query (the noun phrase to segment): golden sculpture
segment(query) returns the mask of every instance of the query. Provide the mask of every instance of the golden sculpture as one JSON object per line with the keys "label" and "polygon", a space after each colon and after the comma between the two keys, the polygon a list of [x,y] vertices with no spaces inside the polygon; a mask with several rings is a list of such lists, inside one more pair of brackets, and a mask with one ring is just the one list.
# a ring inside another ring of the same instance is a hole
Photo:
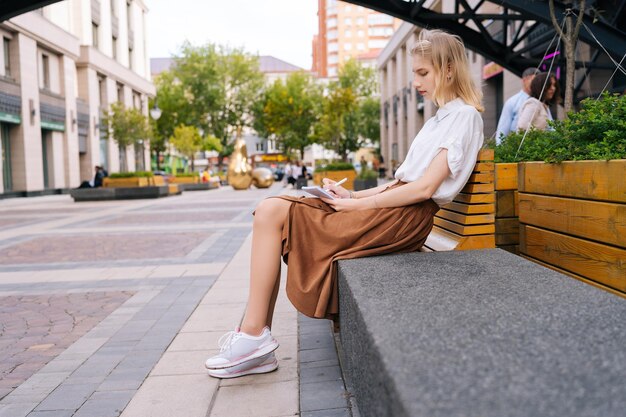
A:
{"label": "golden sculpture", "polygon": [[252,169],[247,160],[247,150],[245,142],[241,137],[241,133],[239,129],[233,153],[230,156],[230,160],[228,168],[228,182],[235,190],[245,190],[249,188],[252,182]]}
{"label": "golden sculpture", "polygon": [[252,184],[257,188],[269,188],[274,182],[274,177],[271,170],[267,168],[259,167],[261,168],[256,168],[252,170]]}

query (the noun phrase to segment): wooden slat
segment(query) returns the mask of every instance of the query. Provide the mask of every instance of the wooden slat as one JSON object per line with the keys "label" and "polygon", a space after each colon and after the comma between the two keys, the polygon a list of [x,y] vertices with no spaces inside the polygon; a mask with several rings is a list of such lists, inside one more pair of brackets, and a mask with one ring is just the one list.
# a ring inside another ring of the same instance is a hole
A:
{"label": "wooden slat", "polygon": [[477,159],[479,161],[493,161],[494,159],[494,149],[481,149],[478,154]]}
{"label": "wooden slat", "polygon": [[495,247],[495,241],[493,235],[462,236],[444,229],[434,226],[432,231],[425,244],[429,251],[467,250],[493,248]]}
{"label": "wooden slat", "polygon": [[493,182],[488,184],[466,184],[462,190],[461,191],[461,192],[466,193],[493,193],[494,191],[494,186]]}
{"label": "wooden slat", "polygon": [[495,169],[495,186],[496,190],[514,190],[518,188],[518,163],[497,163]]}
{"label": "wooden slat", "polygon": [[441,207],[445,209],[465,214],[472,214],[495,213],[495,204],[469,204],[454,202],[452,202]]}
{"label": "wooden slat", "polygon": [[497,227],[496,225],[496,230],[495,241],[497,246],[500,247],[508,245],[518,245],[519,243],[519,233],[512,233],[498,234],[497,231]]}
{"label": "wooden slat", "polygon": [[519,191],[521,192],[596,200],[626,203],[626,160],[613,160],[609,161],[573,161],[556,164],[549,164],[537,162],[519,163]]}
{"label": "wooden slat", "polygon": [[473,170],[473,172],[493,172],[495,168],[495,163],[493,162],[477,162]]}
{"label": "wooden slat", "polygon": [[518,195],[517,191],[509,190],[502,190],[500,191],[496,191],[496,217],[518,217]]}
{"label": "wooden slat", "polygon": [[521,257],[534,262],[548,268],[569,276],[583,282],[587,284],[606,291],[624,298],[626,298],[626,293],[616,290],[610,287],[606,286],[602,284],[588,279],[581,276],[549,264],[543,262],[537,259],[521,254]]}
{"label": "wooden slat", "polygon": [[520,221],[527,224],[565,233],[571,235],[589,239],[626,248],[626,204],[598,202],[585,200],[544,196],[532,194],[520,193]]}
{"label": "wooden slat", "polygon": [[495,224],[496,234],[507,234],[512,233],[516,234],[519,233],[519,218],[501,218],[495,220]]}
{"label": "wooden slat", "polygon": [[494,180],[494,174],[492,173],[473,173],[469,178],[467,182],[470,183],[492,183]]}
{"label": "wooden slat", "polygon": [[470,235],[491,234],[495,233],[495,224],[477,225],[463,225],[450,221],[438,217],[434,217],[434,224],[449,231],[462,235]]}
{"label": "wooden slat", "polygon": [[436,216],[442,218],[461,224],[466,225],[472,225],[489,223],[493,223],[495,220],[495,214],[485,214],[467,215],[443,209],[437,212]]}
{"label": "wooden slat", "polygon": [[569,236],[559,233],[522,224],[520,228],[520,252],[524,254],[616,289],[626,292],[626,250]]}
{"label": "wooden slat", "polygon": [[474,204],[491,203],[495,202],[495,193],[473,194],[459,193],[454,199],[455,202],[464,203]]}

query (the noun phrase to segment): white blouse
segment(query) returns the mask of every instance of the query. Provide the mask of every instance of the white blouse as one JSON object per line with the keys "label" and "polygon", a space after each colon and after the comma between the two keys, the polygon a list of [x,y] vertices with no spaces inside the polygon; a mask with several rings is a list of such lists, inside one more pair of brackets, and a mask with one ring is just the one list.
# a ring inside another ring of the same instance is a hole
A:
{"label": "white blouse", "polygon": [[473,106],[467,105],[462,99],[458,98],[440,108],[435,115],[426,122],[412,143],[406,158],[395,173],[395,179],[405,182],[411,182],[421,178],[432,161],[441,149],[448,149],[447,161],[451,173],[434,193],[432,199],[440,206],[451,202],[464,186],[471,174],[479,151],[483,144],[484,137],[483,130],[483,121],[478,111]]}

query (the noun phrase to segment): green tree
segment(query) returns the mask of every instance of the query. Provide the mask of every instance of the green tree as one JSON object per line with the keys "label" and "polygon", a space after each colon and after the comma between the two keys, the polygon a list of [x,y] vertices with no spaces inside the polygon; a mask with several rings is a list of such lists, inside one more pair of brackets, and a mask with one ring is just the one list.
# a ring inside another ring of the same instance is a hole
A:
{"label": "green tree", "polygon": [[255,116],[253,126],[261,136],[275,138],[285,154],[289,155],[295,150],[299,152],[301,160],[303,159],[305,148],[311,144],[313,139],[312,128],[318,117],[318,109],[321,98],[321,90],[313,81],[310,76],[302,72],[296,72],[289,75],[284,83],[280,78],[265,90],[261,98],[256,104],[253,112]]}
{"label": "green tree", "polygon": [[102,123],[109,128],[109,132],[118,146],[119,150],[120,164],[120,168],[122,172],[127,171],[126,154],[126,150],[128,146],[136,144],[141,140],[151,139],[151,129],[146,117],[139,109],[131,108],[126,108],[122,103],[116,102],[110,105],[110,109],[105,112]]}
{"label": "green tree", "polygon": [[194,171],[195,165],[194,167],[195,153],[202,151],[208,151],[215,150],[219,152],[222,150],[222,146],[218,138],[210,135],[203,137],[197,127],[193,126],[180,125],[174,129],[173,135],[169,138],[169,142],[175,147],[177,151],[186,156],[190,160],[191,171]]}
{"label": "green tree", "polygon": [[378,143],[380,134],[379,127],[379,99],[372,97],[376,87],[375,73],[373,69],[362,67],[357,61],[349,60],[340,69],[338,80],[329,84],[327,93],[323,101],[319,122],[315,127],[315,140],[336,151],[345,162],[348,153],[360,149],[368,140],[374,143]]}
{"label": "green tree", "polygon": [[234,139],[236,132],[240,132],[242,128],[252,126],[253,104],[257,102],[263,87],[264,77],[260,70],[258,57],[249,54],[238,48],[220,47],[216,64],[217,78],[216,87],[220,93],[215,106],[210,107],[207,115],[208,129],[213,135],[219,139],[222,145],[222,149],[219,154],[218,161],[219,168],[221,169],[223,158],[231,154],[234,146]]}

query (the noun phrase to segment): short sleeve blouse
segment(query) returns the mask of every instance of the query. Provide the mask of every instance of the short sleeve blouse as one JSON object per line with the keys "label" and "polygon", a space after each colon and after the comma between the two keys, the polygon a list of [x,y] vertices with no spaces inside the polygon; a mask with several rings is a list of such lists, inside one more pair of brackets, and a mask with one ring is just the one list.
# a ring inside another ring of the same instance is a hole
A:
{"label": "short sleeve blouse", "polygon": [[395,179],[405,182],[412,182],[422,177],[432,161],[441,149],[448,149],[447,160],[450,171],[450,175],[445,179],[431,198],[440,206],[451,202],[463,187],[469,178],[476,162],[477,155],[484,142],[483,122],[479,112],[472,106],[468,105],[462,99],[458,98],[442,106],[434,116],[426,122],[412,143],[406,158],[395,173]]}

